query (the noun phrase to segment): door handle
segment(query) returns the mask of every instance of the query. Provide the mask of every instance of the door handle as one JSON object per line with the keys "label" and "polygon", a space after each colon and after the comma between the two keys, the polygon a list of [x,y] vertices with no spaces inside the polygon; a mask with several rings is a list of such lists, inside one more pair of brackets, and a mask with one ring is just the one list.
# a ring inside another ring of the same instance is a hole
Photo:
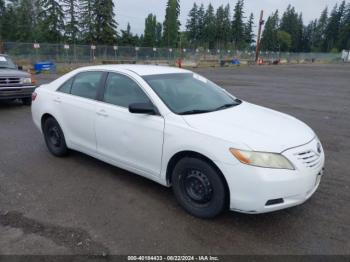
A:
{"label": "door handle", "polygon": [[95,113],[99,116],[108,117],[108,115],[105,110],[101,110]]}

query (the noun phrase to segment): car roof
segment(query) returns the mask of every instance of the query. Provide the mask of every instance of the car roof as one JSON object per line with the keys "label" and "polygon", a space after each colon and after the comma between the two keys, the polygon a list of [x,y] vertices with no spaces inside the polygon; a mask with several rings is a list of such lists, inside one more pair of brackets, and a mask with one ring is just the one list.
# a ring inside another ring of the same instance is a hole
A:
{"label": "car roof", "polygon": [[164,74],[185,73],[191,73],[190,71],[178,68],[168,66],[148,65],[139,65],[127,64],[117,65],[111,64],[109,65],[104,65],[94,66],[84,67],[84,69],[90,69],[114,70],[118,71],[119,70],[128,70],[133,72],[141,76],[153,75]]}

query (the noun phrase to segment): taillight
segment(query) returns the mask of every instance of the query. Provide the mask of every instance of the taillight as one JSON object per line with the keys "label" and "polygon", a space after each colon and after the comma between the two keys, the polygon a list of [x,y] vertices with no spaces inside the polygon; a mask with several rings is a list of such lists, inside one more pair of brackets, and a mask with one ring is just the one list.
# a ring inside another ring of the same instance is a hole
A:
{"label": "taillight", "polygon": [[33,92],[32,95],[32,101],[36,101],[35,100],[37,96],[37,93],[35,92]]}

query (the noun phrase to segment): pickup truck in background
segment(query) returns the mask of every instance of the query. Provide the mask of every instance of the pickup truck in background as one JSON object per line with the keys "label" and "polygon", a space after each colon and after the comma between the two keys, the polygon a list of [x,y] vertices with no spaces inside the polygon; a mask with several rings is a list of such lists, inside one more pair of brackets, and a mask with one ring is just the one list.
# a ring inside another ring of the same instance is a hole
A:
{"label": "pickup truck in background", "polygon": [[35,79],[31,75],[31,74],[20,70],[20,69],[11,59],[8,55],[0,54],[0,100],[14,100],[18,99],[22,101],[24,105],[30,106],[32,101],[31,98],[33,92],[36,87]]}

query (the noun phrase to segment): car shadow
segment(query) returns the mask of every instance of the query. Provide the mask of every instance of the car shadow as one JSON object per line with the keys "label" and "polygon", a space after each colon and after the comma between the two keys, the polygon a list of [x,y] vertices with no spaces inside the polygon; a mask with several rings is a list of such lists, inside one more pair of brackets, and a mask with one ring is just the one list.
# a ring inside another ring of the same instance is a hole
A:
{"label": "car shadow", "polygon": [[18,107],[24,106],[22,102],[20,100],[16,99],[14,100],[0,100],[0,110],[3,109],[17,108]]}

